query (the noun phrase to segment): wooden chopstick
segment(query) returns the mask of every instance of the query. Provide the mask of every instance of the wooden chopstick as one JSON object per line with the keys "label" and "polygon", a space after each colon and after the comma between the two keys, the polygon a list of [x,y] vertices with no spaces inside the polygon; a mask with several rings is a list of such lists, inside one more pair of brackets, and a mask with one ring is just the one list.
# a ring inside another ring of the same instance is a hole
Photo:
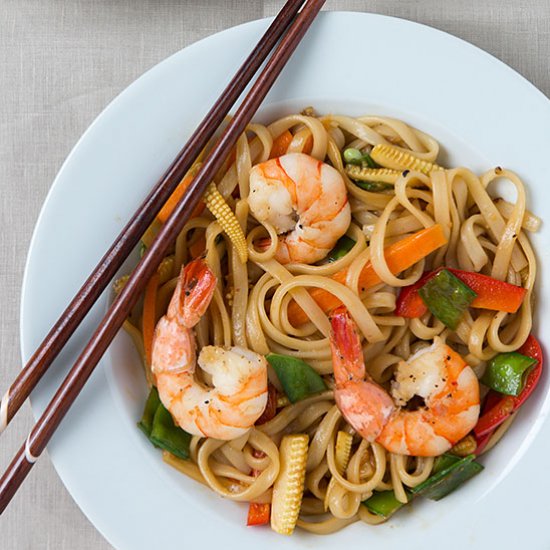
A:
{"label": "wooden chopstick", "polygon": [[251,119],[325,2],[325,0],[308,0],[276,49],[197,174],[147,252],[136,267],[123,288],[108,310],[101,323],[73,366],[0,480],[0,514],[4,511],[35,462],[43,451],[54,432],[85,384],[100,359],[123,323],[149,279],[153,274],[173,241],[181,230],[209,184]]}
{"label": "wooden chopstick", "polygon": [[288,0],[260,40],[170,166],[140,206],[80,289],[6,392],[0,402],[0,433],[3,431],[40,380],[51,364],[107,286],[185,174],[201,151],[212,137],[222,121],[273,48],[294,19],[304,0]]}

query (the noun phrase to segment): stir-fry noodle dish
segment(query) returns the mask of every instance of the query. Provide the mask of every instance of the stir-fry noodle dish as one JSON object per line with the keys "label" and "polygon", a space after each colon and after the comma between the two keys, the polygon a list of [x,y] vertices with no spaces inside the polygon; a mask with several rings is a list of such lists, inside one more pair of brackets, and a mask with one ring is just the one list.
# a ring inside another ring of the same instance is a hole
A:
{"label": "stir-fry noodle dish", "polygon": [[[373,525],[385,522],[402,508],[422,499],[440,500],[485,469],[481,457],[501,439],[541,378],[542,352],[532,330],[533,294],[538,265],[528,237],[541,223],[527,208],[525,190],[519,175],[503,167],[490,167],[481,175],[461,166],[445,166],[437,161],[440,147],[436,139],[398,119],[374,116],[321,115],[310,108],[263,125],[250,123],[159,267],[124,326],[142,356],[149,393],[139,427],[169,465],[227,499],[248,504],[242,524],[269,525],[277,533],[289,535],[297,528],[320,534],[332,533],[358,520]],[[197,172],[207,149],[196,161],[142,238],[140,254],[146,251]],[[496,194],[495,180],[504,180],[515,198],[512,203]],[[124,286],[126,276],[115,282],[115,292]]]}

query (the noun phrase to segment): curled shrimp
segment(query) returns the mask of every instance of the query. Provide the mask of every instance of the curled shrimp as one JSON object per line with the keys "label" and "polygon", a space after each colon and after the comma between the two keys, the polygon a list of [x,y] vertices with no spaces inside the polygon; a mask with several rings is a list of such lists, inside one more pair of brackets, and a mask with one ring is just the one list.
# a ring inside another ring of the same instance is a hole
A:
{"label": "curled shrimp", "polygon": [[176,423],[187,432],[196,435],[224,440],[231,440],[247,432],[261,415],[266,407],[268,394],[267,363],[264,357],[244,348],[234,347],[227,349],[215,346],[206,346],[199,352],[198,366],[212,377],[211,388],[195,378],[196,360],[195,340],[192,330],[207,310],[216,286],[216,277],[203,260],[199,259],[188,264],[182,271],[165,316],[161,318],[156,326],[152,352],[152,367],[161,401],[170,412]]}
{"label": "curled shrimp", "polygon": [[[361,436],[369,441],[376,441],[389,451],[396,454],[419,456],[438,456],[447,451],[474,428],[479,416],[479,382],[473,370],[464,361],[462,357],[436,336],[432,345],[419,351],[406,361],[401,361],[397,368],[390,395],[366,374],[359,338],[352,320],[345,308],[337,308],[331,318],[332,334],[331,343],[336,387],[335,394],[337,403],[344,417]],[[414,395],[423,398],[424,404],[415,410],[408,410],[405,406]]]}
{"label": "curled shrimp", "polygon": [[351,216],[345,183],[339,172],[332,167],[308,155],[300,153],[290,153],[254,166],[250,173],[250,192],[248,200],[251,211],[258,221],[271,223],[280,236],[275,258],[282,263],[298,262],[310,264],[323,259],[347,230],[350,224]]}

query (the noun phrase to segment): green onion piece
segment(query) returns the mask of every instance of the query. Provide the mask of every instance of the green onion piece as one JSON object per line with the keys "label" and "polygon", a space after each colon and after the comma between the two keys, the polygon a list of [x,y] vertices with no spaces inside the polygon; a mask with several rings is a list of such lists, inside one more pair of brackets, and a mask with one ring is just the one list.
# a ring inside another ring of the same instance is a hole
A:
{"label": "green onion piece", "polygon": [[477,295],[474,291],[449,271],[445,270],[441,270],[422,287],[418,290],[423,301],[434,316],[441,321],[450,329],[455,330],[459,322],[465,311]]}
{"label": "green onion piece", "polygon": [[369,153],[362,153],[359,149],[353,148],[348,148],[344,150],[343,155],[344,160],[346,163],[361,166],[365,165],[371,168],[381,168],[372,158]]}
{"label": "green onion piece", "polygon": [[149,438],[152,443],[156,446],[166,450],[178,457],[184,459],[188,459],[190,455],[189,450],[191,435],[180,428],[176,426],[170,413],[161,403],[154,416],[153,425]]}
{"label": "green onion piece", "polygon": [[331,263],[336,261],[342,258],[352,249],[356,242],[356,241],[345,235],[337,241],[335,246],[330,252],[323,262],[327,263]]}
{"label": "green onion piece", "polygon": [[143,258],[143,256],[147,250],[147,247],[146,247],[144,242],[143,241],[139,241],[139,257],[142,258]]}
{"label": "green onion piece", "polygon": [[487,386],[500,393],[515,396],[519,395],[523,389],[528,371],[538,362],[535,358],[528,357],[516,352],[510,352],[508,353],[502,353],[490,360],[484,375],[481,381]]}
{"label": "green onion piece", "polygon": [[364,190],[372,192],[378,192],[391,189],[395,186],[384,182],[380,182],[362,181],[353,180],[354,184]]}
{"label": "green onion piece", "polygon": [[455,462],[449,466],[441,470],[430,477],[425,481],[412,489],[411,492],[416,496],[421,496],[435,500],[439,500],[448,495],[463,483],[477,474],[484,469],[482,465],[474,461],[475,455],[471,454]]}
{"label": "green onion piece", "polygon": [[366,506],[369,511],[385,518],[388,518],[401,508],[404,504],[397,500],[393,490],[386,490],[388,491],[374,492],[370,498],[361,503]]}
{"label": "green onion piece", "polygon": [[325,391],[327,388],[325,383],[321,377],[315,370],[302,360],[294,357],[278,354],[271,353],[265,357],[273,368],[285,392],[291,403],[299,401],[313,394]]}
{"label": "green onion piece", "polygon": [[157,389],[153,386],[150,391],[149,395],[146,401],[145,406],[141,420],[140,420],[137,425],[148,438],[151,433],[153,427],[153,423],[154,417],[158,407],[161,403],[159,398]]}

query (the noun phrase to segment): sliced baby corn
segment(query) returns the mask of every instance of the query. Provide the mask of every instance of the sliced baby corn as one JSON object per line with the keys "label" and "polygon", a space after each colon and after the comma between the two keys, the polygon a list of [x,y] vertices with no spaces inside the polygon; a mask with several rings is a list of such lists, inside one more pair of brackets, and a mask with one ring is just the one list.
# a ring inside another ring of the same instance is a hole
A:
{"label": "sliced baby corn", "polygon": [[159,285],[162,285],[167,282],[172,278],[172,271],[174,268],[174,256],[166,256],[162,261],[157,268],[157,272],[159,275]]}
{"label": "sliced baby corn", "polygon": [[350,457],[352,447],[353,437],[351,434],[343,431],[339,431],[337,435],[336,443],[335,448],[335,460],[337,471],[341,476],[347,467]]}
{"label": "sliced baby corn", "polygon": [[454,454],[461,457],[465,457],[475,452],[477,445],[476,438],[472,435],[468,435],[458,442],[451,448],[450,453]]}
{"label": "sliced baby corn", "polygon": [[294,530],[298,519],[303,495],[309,438],[306,433],[283,436],[280,447],[280,471],[273,488],[271,523],[271,528],[279,534],[290,535]]}
{"label": "sliced baby corn", "polygon": [[[163,284],[167,282],[172,276],[174,257],[172,256],[166,256],[162,261],[157,269],[157,272],[159,276],[159,284]],[[113,284],[113,289],[116,295],[118,295],[126,284],[130,276],[127,274],[115,280]]]}
{"label": "sliced baby corn", "polygon": [[345,172],[351,179],[359,181],[372,182],[395,183],[401,174],[401,171],[385,168],[372,168],[357,166],[358,165],[347,164],[345,167]]}
{"label": "sliced baby corn", "polygon": [[[335,447],[335,461],[336,469],[341,476],[347,467],[351,453],[353,438],[351,434],[340,430],[337,435]],[[330,494],[337,481],[333,476],[328,485],[325,497],[325,511],[328,509]]]}
{"label": "sliced baby corn", "polygon": [[421,172],[428,175],[434,170],[444,169],[436,164],[420,159],[412,154],[390,145],[378,144],[372,150],[370,155],[374,161],[384,167],[400,171],[407,170],[412,170]]}
{"label": "sliced baby corn", "polygon": [[129,275],[124,275],[114,281],[113,285],[113,289],[116,295],[120,294],[120,293],[126,284],[129,278]]}
{"label": "sliced baby corn", "polygon": [[204,201],[207,207],[220,224],[222,228],[228,236],[233,244],[242,263],[246,263],[248,256],[248,250],[245,236],[239,223],[234,213],[218,190],[214,183],[210,183],[204,195]]}

